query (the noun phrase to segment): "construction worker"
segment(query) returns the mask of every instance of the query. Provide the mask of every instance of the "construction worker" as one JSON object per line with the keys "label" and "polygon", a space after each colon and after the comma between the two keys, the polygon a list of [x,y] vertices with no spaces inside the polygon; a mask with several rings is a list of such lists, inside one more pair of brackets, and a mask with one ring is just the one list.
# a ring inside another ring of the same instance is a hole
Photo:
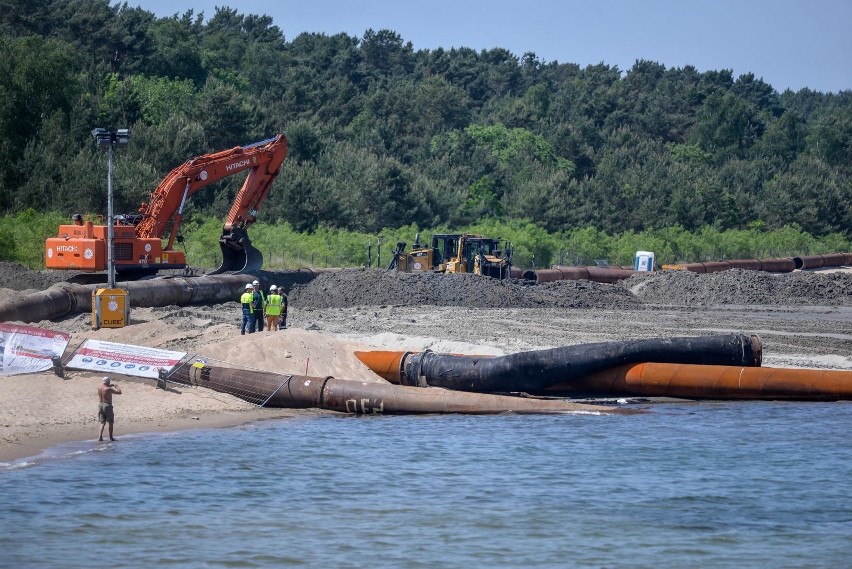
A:
{"label": "construction worker", "polygon": [[253,333],[255,329],[252,303],[253,297],[253,284],[246,284],[244,292],[241,296],[240,301],[242,308],[242,312],[241,335],[245,335],[247,326],[249,333]]}
{"label": "construction worker", "polygon": [[258,280],[254,280],[252,284],[253,290],[253,295],[251,303],[252,307],[252,313],[253,319],[252,332],[257,331],[262,333],[264,326],[263,319],[263,315],[266,302],[265,297],[260,287],[260,284]]}
{"label": "construction worker", "polygon": [[278,292],[278,287],[273,284],[270,288],[270,292],[267,298],[266,307],[266,315],[267,331],[279,330],[279,323],[282,306],[282,298]]}

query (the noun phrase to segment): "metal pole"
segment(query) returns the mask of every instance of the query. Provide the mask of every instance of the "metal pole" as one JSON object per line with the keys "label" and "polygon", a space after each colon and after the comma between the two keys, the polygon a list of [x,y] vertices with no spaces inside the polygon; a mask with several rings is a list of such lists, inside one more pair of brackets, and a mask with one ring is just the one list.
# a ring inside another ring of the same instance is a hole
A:
{"label": "metal pole", "polygon": [[113,144],[110,143],[107,150],[108,158],[108,231],[107,254],[108,276],[108,285],[110,289],[115,289],[114,247],[113,241],[114,239],[114,223],[113,200]]}

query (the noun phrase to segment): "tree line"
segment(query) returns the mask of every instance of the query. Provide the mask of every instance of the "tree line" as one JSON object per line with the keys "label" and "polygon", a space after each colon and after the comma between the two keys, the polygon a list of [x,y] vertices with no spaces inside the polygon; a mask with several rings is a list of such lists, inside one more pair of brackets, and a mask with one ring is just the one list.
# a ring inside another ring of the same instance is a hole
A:
{"label": "tree line", "polygon": [[[655,252],[657,265],[732,259],[762,259],[852,251],[852,241],[839,233],[816,238],[794,223],[777,230],[753,229],[719,231],[708,226],[696,231],[689,231],[679,226],[611,234],[589,227],[550,233],[531,221],[523,220],[504,221],[488,219],[472,225],[453,228],[441,226],[426,231],[415,224],[396,228],[385,228],[376,233],[321,227],[312,232],[297,231],[288,223],[256,223],[251,230],[252,243],[264,256],[263,266],[268,270],[324,267],[351,268],[364,267],[387,268],[398,242],[405,242],[409,251],[417,239],[421,244],[431,242],[432,234],[457,232],[487,235],[501,240],[501,247],[510,246],[512,266],[528,269],[546,268],[550,265],[594,265],[603,259],[613,266],[632,265],[636,251],[650,250]],[[30,210],[0,216],[0,261],[14,261],[32,270],[44,268],[44,240],[56,235],[57,226],[68,221],[60,213],[41,213]],[[197,215],[184,225],[184,240],[175,246],[185,252],[190,269],[210,269],[220,266],[222,256],[217,244],[222,232],[222,220]]]}
{"label": "tree line", "polygon": [[[263,223],[307,234],[329,231],[375,234],[407,227],[456,229],[481,224],[531,224],[550,236],[582,229],[612,236],[677,228],[686,232],[779,231],[790,225],[818,238],[852,239],[852,92],[823,93],[805,89],[780,93],[750,73],[734,78],[730,70],[705,71],[639,60],[629,69],[541,60],[533,53],[517,55],[500,48],[478,51],[466,48],[416,50],[395,31],[367,29],[361,37],[305,33],[288,39],[270,18],[220,6],[211,16],[190,11],[161,19],[143,9],[104,0],[3,0],[0,21],[0,215],[14,216],[30,209],[61,214],[106,211],[106,158],[90,137],[92,127],[132,129],[130,147],[115,158],[116,212],[135,212],[167,172],[191,157],[258,141],[283,131],[291,142],[288,157],[258,217]],[[185,216],[199,225],[224,218],[243,179],[236,175],[194,195]]]}

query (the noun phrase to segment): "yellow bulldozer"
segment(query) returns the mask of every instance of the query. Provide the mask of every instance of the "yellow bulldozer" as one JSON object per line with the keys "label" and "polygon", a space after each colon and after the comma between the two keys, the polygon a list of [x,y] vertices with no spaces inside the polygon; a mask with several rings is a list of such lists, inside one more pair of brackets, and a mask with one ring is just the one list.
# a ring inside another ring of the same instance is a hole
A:
{"label": "yellow bulldozer", "polygon": [[406,252],[406,242],[398,242],[388,269],[409,272],[469,273],[502,279],[511,277],[511,263],[512,247],[510,242],[504,242],[501,249],[501,239],[485,237],[480,235],[456,233],[452,234],[433,234],[431,247],[419,244],[419,233],[415,237],[415,242],[411,250]]}

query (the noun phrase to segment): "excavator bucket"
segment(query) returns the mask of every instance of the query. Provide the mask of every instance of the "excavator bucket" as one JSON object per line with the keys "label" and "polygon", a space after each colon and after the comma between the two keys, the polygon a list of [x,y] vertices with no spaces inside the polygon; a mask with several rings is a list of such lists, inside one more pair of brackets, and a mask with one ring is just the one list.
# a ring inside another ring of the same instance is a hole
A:
{"label": "excavator bucket", "polygon": [[230,232],[225,231],[219,241],[223,257],[221,266],[209,274],[231,273],[235,274],[256,272],[261,269],[263,262],[263,254],[253,246],[245,230],[240,228],[234,228]]}

